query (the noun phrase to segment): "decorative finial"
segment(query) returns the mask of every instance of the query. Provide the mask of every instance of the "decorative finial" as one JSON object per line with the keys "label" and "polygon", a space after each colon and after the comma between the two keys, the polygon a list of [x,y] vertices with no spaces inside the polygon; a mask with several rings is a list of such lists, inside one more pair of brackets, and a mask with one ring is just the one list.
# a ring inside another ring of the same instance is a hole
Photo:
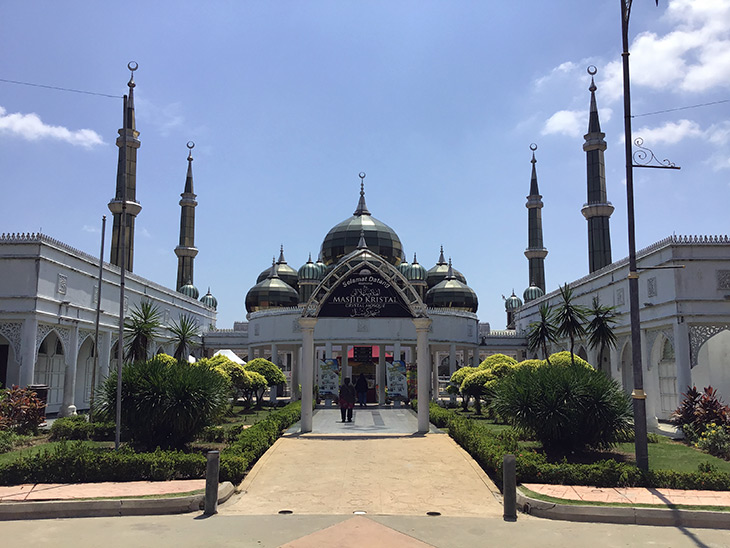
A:
{"label": "decorative finial", "polygon": [[440,248],[440,255],[437,264],[442,265],[443,265],[447,264],[445,259],[444,254],[443,245],[441,245]]}
{"label": "decorative finial", "polygon": [[537,162],[535,156],[535,151],[536,151],[538,147],[537,144],[533,143],[531,143],[529,148],[532,152],[532,156],[531,163],[533,163],[533,164]]}
{"label": "decorative finial", "polygon": [[357,216],[366,215],[370,215],[365,202],[364,183],[364,179],[366,175],[365,172],[360,172],[358,176],[361,180],[360,198],[356,210],[353,215]]}
{"label": "decorative finial", "polygon": [[278,278],[278,273],[276,267],[276,261],[275,257],[272,257],[272,266],[270,270],[270,274],[269,274],[268,278]]}
{"label": "decorative finial", "polygon": [[283,246],[283,244],[281,244],[280,249],[280,254],[279,259],[277,262],[277,264],[286,264],[286,261],[284,257]]}
{"label": "decorative finial", "polygon": [[195,147],[195,143],[192,141],[188,141],[186,145],[189,150],[188,161],[191,162],[193,161],[192,153],[192,149]]}
{"label": "decorative finial", "polygon": [[310,264],[312,263],[312,259],[311,252],[309,252],[308,259],[307,263]]}
{"label": "decorative finial", "polygon": [[590,65],[587,69],[588,74],[591,75],[591,84],[588,91],[595,92],[597,88],[595,84],[593,76],[594,77],[597,73],[597,69],[594,65]]}
{"label": "decorative finial", "polygon": [[366,244],[364,229],[361,229],[360,234],[360,238],[358,244],[358,249],[366,249],[367,247],[367,242]]}
{"label": "decorative finial", "polygon": [[131,73],[130,75],[130,79],[128,83],[128,87],[130,88],[134,88],[136,84],[135,85],[134,78],[134,74],[133,74],[138,68],[138,63],[132,61],[130,62],[129,62],[127,66]]}
{"label": "decorative finial", "polygon": [[412,265],[413,264],[418,264],[416,256],[416,254],[414,251],[414,257]]}
{"label": "decorative finial", "polygon": [[452,264],[451,257],[449,257],[448,264],[448,269],[446,277],[446,279],[452,279],[455,277],[454,274]]}

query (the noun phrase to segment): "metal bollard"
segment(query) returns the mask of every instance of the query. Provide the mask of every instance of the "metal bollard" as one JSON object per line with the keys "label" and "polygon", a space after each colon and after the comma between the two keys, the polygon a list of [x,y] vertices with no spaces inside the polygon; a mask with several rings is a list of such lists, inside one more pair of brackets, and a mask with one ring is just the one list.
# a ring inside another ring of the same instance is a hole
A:
{"label": "metal bollard", "polygon": [[207,454],[206,481],[204,515],[212,515],[217,513],[219,479],[220,459],[220,455],[219,451],[209,451]]}
{"label": "metal bollard", "polygon": [[517,521],[516,506],[516,459],[515,455],[507,454],[503,456],[503,519],[506,521]]}

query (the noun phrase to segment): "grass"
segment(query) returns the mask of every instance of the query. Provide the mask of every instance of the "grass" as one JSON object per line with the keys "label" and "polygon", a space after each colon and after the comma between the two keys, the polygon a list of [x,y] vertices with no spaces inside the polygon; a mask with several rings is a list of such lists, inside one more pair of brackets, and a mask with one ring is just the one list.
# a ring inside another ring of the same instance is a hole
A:
{"label": "grass", "polygon": [[231,413],[225,417],[222,426],[232,426],[240,424],[248,425],[252,425],[268,417],[268,416],[278,408],[271,406],[263,406],[257,409],[256,407],[247,408],[242,405],[238,404],[234,405]]}
{"label": "grass", "polygon": [[[15,461],[22,456],[30,456],[38,454],[43,451],[48,451],[52,450],[62,442],[54,441],[55,442],[43,441],[43,438],[36,438],[37,443],[33,445],[22,447],[0,455],[0,464],[3,464]],[[83,444],[98,447],[114,447],[114,442],[102,442],[84,441]]]}
{"label": "grass", "polygon": [[692,505],[670,504],[661,504],[655,505],[651,504],[629,503],[608,503],[593,501],[562,499],[537,493],[523,486],[519,486],[520,490],[528,497],[546,502],[570,506],[591,506],[614,507],[647,508],[663,508],[712,511],[730,512],[730,507],[726,506]]}
{"label": "grass", "polygon": [[[688,445],[660,436],[659,443],[648,444],[650,470],[673,470],[683,472],[697,472],[699,464],[708,462],[717,467],[718,471],[730,473],[730,462],[708,454]],[[634,442],[619,444],[615,450],[625,455],[628,462],[635,462],[634,453]]]}

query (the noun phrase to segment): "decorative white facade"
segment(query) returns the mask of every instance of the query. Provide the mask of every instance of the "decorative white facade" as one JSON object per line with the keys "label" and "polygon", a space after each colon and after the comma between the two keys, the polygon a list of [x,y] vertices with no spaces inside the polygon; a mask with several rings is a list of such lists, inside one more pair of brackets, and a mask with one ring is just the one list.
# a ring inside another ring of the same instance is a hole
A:
{"label": "decorative white facade", "polygon": [[[72,414],[78,409],[88,409],[95,349],[94,339],[98,289],[99,259],[42,234],[2,234],[0,238],[0,382],[3,386],[41,384],[49,385],[47,413]],[[151,301],[162,313],[163,329],[151,352],[172,352],[169,335],[164,328],[184,314],[195,317],[204,332],[215,327],[216,311],[196,300],[128,272],[125,277],[125,315],[143,300]],[[98,348],[98,383],[116,363],[116,346],[118,330],[120,268],[104,262],[102,279],[100,324]]]}
{"label": "decorative white facade", "polygon": [[[727,400],[730,396],[730,238],[726,236],[671,236],[637,252],[637,263],[640,274],[639,289],[643,375],[649,421],[667,420],[678,405],[681,394],[691,385],[701,388],[712,385]],[[570,284],[577,304],[589,306],[596,295],[602,304],[616,307],[618,345],[602,356],[598,356],[598,349],[590,349],[584,340],[575,344],[577,353],[621,382],[628,393],[633,387],[628,288],[628,258],[609,265]],[[540,304],[559,305],[560,291],[554,291],[521,306],[516,313],[516,330],[527,331],[531,322],[537,321]],[[567,349],[566,340],[552,351]]]}

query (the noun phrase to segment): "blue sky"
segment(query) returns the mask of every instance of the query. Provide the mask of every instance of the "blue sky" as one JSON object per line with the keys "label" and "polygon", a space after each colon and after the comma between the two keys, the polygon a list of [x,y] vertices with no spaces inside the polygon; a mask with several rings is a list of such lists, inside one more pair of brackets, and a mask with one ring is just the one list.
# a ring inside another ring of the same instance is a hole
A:
{"label": "blue sky", "polygon": [[[627,256],[626,209],[620,69],[620,2],[557,2],[331,1],[267,2],[4,2],[0,8],[0,78],[119,95],[126,92],[128,61],[138,62],[136,102],[140,143],[136,195],[144,208],[138,217],[134,272],[168,286],[175,285],[180,193],[184,185],[188,141],[193,139],[195,189],[198,195],[195,282],[203,294],[209,285],[219,302],[219,328],[245,318],[244,296],[283,243],[288,263],[296,269],[317,251],[327,231],[354,211],[359,191],[358,172],[366,172],[366,198],[371,213],[397,230],[410,261],[414,250],[427,269],[437,261],[440,244],[480,297],[479,317],[499,330],[506,322],[502,297],[528,286],[526,197],[530,176],[530,143],[537,143],[538,176],[543,203],[547,290],[587,274],[587,226],[580,210],[586,198],[585,157],[582,149],[589,104],[587,65],[596,65],[597,101],[607,143],[606,171],[609,200],[616,206],[611,222],[614,261]],[[101,219],[114,192],[117,151],[114,141],[121,122],[121,100],[0,82],[0,232],[43,232],[94,255],[98,254]],[[659,157],[674,160],[682,171],[636,170],[637,245],[643,247],[672,234],[727,234],[730,187],[730,102],[633,119],[634,131]],[[730,99],[730,4],[723,0],[635,1],[631,20],[632,106],[635,115]]]}

